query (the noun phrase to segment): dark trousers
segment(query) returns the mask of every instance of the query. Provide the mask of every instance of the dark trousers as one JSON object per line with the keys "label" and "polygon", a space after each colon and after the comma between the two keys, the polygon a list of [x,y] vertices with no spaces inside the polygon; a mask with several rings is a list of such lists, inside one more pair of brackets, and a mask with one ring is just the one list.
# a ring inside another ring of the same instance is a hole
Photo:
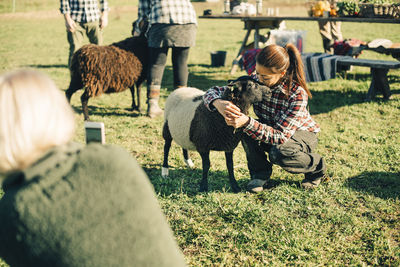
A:
{"label": "dark trousers", "polygon": [[[258,179],[265,180],[269,179],[272,173],[272,165],[275,164],[280,166],[285,170],[293,174],[304,173],[306,178],[312,179],[314,178],[321,177],[325,174],[326,168],[325,162],[321,156],[315,152],[318,141],[316,134],[306,131],[297,131],[290,139],[283,144],[275,145],[269,145],[264,143],[260,143],[247,135],[242,140],[242,144],[246,153],[248,164],[248,168],[252,179]],[[266,153],[266,152],[269,154],[269,161]]]}
{"label": "dark trousers", "polygon": [[[160,87],[167,59],[168,51],[169,47],[165,47],[161,48],[150,48],[150,65],[148,76],[148,89],[151,87]],[[187,61],[189,53],[189,47],[172,47],[172,59],[173,73],[174,89],[181,86],[187,86],[188,76],[188,70]]]}

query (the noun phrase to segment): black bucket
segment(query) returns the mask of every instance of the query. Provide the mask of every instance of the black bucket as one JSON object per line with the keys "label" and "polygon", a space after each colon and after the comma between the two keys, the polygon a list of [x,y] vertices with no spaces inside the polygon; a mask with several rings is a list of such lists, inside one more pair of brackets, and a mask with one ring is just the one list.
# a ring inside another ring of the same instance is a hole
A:
{"label": "black bucket", "polygon": [[211,52],[211,66],[214,67],[224,66],[225,64],[226,55],[226,51],[213,51],[215,52]]}

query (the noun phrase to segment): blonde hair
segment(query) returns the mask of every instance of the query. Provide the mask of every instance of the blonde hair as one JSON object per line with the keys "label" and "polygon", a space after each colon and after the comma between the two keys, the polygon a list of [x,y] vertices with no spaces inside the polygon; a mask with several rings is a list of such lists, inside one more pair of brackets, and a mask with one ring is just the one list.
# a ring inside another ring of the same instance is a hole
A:
{"label": "blonde hair", "polygon": [[71,140],[75,131],[75,126],[74,113],[66,98],[51,79],[46,75],[34,70],[17,70],[0,75],[0,172],[5,172],[24,169],[32,164],[36,161],[47,151],[52,147],[65,144]]}

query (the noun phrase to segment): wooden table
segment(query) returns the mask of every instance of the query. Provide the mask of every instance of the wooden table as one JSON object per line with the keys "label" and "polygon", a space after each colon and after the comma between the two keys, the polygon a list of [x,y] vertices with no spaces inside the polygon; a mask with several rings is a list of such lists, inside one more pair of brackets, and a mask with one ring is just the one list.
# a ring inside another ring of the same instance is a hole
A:
{"label": "wooden table", "polygon": [[320,17],[310,17],[288,16],[260,16],[228,15],[222,14],[217,15],[207,15],[199,16],[199,18],[204,19],[238,19],[244,22],[244,26],[246,30],[247,30],[236,58],[233,63],[233,66],[231,71],[232,75],[236,69],[238,62],[243,51],[246,47],[249,36],[252,30],[254,30],[254,48],[258,48],[258,45],[260,38],[259,30],[265,28],[274,29],[279,28],[279,24],[283,21],[291,20],[296,21],[340,21],[345,22],[368,23],[381,23],[396,24],[400,24],[400,19],[372,18],[346,17],[330,17],[326,18]]}
{"label": "wooden table", "polygon": [[[373,18],[346,17],[330,17],[326,18],[320,17],[309,17],[287,16],[255,16],[233,15],[227,15],[221,14],[219,15],[207,15],[199,16],[199,18],[210,19],[239,19],[243,21],[246,30],[247,30],[244,41],[248,42],[247,41],[249,35],[251,30],[255,30],[254,36],[255,48],[258,48],[259,34],[259,29],[266,28],[274,29],[279,27],[280,22],[289,20],[298,21],[339,21],[346,22],[369,23],[379,23],[400,24],[400,19]],[[244,46],[247,44],[243,43],[241,44]]]}

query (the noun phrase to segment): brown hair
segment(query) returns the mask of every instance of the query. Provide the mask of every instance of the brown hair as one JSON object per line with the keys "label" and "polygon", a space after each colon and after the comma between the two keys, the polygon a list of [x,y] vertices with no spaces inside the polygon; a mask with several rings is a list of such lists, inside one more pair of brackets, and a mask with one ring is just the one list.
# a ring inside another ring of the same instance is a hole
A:
{"label": "brown hair", "polygon": [[261,65],[267,68],[270,68],[273,73],[281,73],[286,71],[285,78],[288,83],[288,91],[292,86],[293,81],[299,84],[303,88],[304,88],[310,98],[312,97],[311,93],[306,85],[306,81],[304,72],[304,68],[300,53],[294,44],[289,43],[284,47],[275,44],[269,45],[264,48],[257,54],[256,58],[256,62]]}

